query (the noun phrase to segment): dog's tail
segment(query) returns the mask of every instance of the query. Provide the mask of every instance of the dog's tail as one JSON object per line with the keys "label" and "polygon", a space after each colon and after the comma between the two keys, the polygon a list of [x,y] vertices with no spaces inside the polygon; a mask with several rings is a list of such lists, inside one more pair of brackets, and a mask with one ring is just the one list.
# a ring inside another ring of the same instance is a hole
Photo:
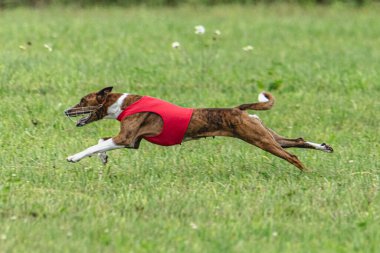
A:
{"label": "dog's tail", "polygon": [[263,92],[259,94],[258,98],[259,102],[258,103],[244,104],[237,106],[238,109],[243,110],[269,110],[274,104],[275,100],[274,96],[270,93],[266,92]]}

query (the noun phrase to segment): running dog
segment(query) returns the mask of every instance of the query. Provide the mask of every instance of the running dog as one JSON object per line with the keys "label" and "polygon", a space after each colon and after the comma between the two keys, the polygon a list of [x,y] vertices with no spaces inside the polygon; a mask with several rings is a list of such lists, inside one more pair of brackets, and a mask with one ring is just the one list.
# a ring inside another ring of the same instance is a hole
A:
{"label": "running dog", "polygon": [[286,151],[285,148],[304,148],[320,150],[329,153],[333,152],[333,148],[324,143],[318,144],[306,141],[302,138],[291,139],[283,137],[263,125],[262,121],[255,115],[248,114],[245,110],[268,110],[273,106],[275,99],[270,93],[260,93],[258,103],[243,104],[233,108],[184,108],[153,97],[121,93],[111,93],[113,87],[107,87],[97,92],[91,93],[83,97],[78,104],[65,111],[66,116],[71,117],[86,115],[77,121],[76,126],[81,127],[93,122],[103,119],[117,119],[121,124],[119,134],[114,137],[101,138],[97,144],[67,158],[68,162],[77,162],[84,158],[97,153],[104,164],[108,162],[106,152],[114,149],[127,148],[138,149],[142,138],[157,145],[168,146],[180,144],[185,141],[194,140],[206,137],[224,136],[238,138],[262,149],[287,161],[303,171],[305,167],[296,156]]}

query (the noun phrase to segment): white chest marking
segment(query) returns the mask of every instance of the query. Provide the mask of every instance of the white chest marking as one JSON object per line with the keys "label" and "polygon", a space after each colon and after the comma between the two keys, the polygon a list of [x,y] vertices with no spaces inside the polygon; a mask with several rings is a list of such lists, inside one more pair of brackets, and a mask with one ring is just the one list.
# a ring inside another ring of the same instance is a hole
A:
{"label": "white chest marking", "polygon": [[107,116],[103,117],[106,119],[117,119],[117,118],[120,114],[122,111],[122,109],[121,108],[124,101],[127,97],[128,95],[129,94],[125,93],[123,95],[119,97],[117,101],[109,107],[108,106],[107,112]]}

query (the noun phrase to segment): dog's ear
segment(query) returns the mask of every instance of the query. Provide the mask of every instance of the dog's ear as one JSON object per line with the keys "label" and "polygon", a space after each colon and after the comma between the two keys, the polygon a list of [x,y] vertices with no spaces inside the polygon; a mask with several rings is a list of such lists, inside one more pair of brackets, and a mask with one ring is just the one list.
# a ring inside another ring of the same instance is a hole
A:
{"label": "dog's ear", "polygon": [[103,89],[96,93],[97,97],[99,97],[101,99],[105,97],[112,91],[113,87],[111,86],[109,87],[103,88]]}

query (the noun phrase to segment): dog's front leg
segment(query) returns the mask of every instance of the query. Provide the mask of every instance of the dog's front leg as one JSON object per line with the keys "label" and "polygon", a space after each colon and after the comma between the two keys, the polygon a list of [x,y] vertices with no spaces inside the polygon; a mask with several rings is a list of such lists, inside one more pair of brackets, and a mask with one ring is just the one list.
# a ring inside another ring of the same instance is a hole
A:
{"label": "dog's front leg", "polygon": [[96,153],[100,153],[115,149],[123,148],[126,146],[122,145],[116,145],[112,138],[109,139],[99,143],[98,144],[88,148],[87,149],[83,151],[68,157],[67,160],[67,161],[72,162],[77,162],[84,158],[88,156],[90,156]]}

